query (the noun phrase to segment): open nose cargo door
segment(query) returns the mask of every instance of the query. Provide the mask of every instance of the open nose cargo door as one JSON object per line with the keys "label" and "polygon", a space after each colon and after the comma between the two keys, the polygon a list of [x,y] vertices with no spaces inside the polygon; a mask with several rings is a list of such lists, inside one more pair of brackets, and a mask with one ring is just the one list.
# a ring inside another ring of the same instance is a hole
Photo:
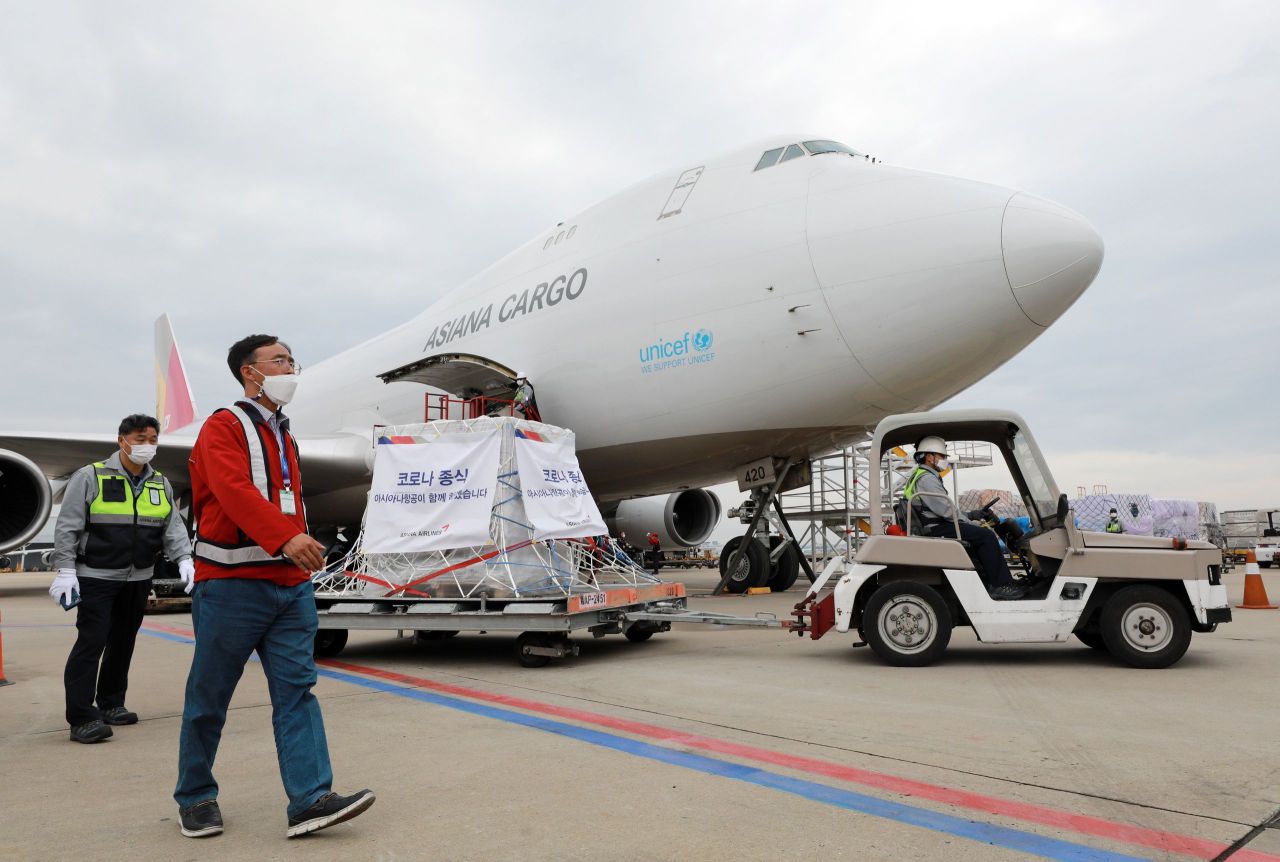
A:
{"label": "open nose cargo door", "polygon": [[[527,382],[521,385],[515,371],[495,361],[473,354],[451,353],[426,357],[377,376],[386,383],[415,381],[445,395],[426,394],[425,419],[472,418],[497,412],[510,416],[523,388],[525,400],[532,402],[532,388]],[[537,418],[537,414],[529,413],[530,418]]]}
{"label": "open nose cargo door", "polygon": [[487,358],[470,354],[450,353],[427,357],[378,375],[383,382],[418,382],[458,398],[468,399],[478,397],[509,400],[515,393],[517,374],[512,369]]}

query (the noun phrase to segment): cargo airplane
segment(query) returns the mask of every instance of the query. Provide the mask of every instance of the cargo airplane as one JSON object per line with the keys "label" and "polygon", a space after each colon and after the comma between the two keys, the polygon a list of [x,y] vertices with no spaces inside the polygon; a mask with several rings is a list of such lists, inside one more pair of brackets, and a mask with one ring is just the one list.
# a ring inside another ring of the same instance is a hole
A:
{"label": "cargo airplane", "polygon": [[[306,466],[307,510],[322,539],[359,523],[370,479],[371,426],[422,421],[425,391],[510,398],[517,374],[532,381],[543,421],[575,429],[581,464],[604,510],[631,531],[656,530],[669,548],[704,542],[720,519],[720,501],[701,488],[733,478],[736,467],[767,456],[807,457],[846,446],[887,414],[932,408],[975,383],[1018,353],[1064,313],[1092,282],[1104,257],[1101,237],[1081,216],[1053,202],[1008,188],[885,164],[830,139],[800,134],[773,138],[648,178],[547,229],[396,328],[306,369],[289,412]],[[111,434],[0,433],[0,550],[20,546],[45,525],[59,479],[113,449]],[[200,422],[166,318],[157,327],[157,370],[164,432],[155,464],[182,490],[187,458]]]}

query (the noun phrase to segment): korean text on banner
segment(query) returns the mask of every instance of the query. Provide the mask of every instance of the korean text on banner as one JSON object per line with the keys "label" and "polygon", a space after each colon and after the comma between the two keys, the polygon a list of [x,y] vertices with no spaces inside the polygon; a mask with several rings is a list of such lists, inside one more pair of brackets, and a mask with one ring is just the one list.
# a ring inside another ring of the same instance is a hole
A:
{"label": "korean text on banner", "polygon": [[535,540],[578,538],[607,534],[607,529],[597,506],[582,476],[571,438],[563,440],[540,440],[526,437],[518,429],[514,442],[526,516],[533,528]]}
{"label": "korean text on banner", "polygon": [[364,548],[367,553],[413,553],[484,545],[490,543],[490,517],[497,488],[501,444],[497,429],[487,433],[444,436],[427,442],[380,444],[376,450],[374,472],[365,525]]}

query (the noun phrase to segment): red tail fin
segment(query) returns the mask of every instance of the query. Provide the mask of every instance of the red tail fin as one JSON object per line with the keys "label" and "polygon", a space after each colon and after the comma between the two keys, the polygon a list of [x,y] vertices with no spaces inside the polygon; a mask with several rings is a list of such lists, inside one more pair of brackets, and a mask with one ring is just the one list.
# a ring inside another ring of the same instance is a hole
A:
{"label": "red tail fin", "polygon": [[196,419],[197,409],[190,390],[185,370],[171,324],[167,314],[162,314],[155,324],[155,347],[157,406],[156,415],[160,422],[162,432],[176,431],[190,424]]}

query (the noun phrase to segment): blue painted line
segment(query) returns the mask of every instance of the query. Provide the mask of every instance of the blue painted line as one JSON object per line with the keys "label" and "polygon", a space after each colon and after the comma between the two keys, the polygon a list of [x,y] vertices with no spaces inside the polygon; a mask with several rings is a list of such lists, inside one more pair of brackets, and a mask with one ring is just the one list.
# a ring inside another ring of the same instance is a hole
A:
{"label": "blue painted line", "polygon": [[191,638],[186,637],[170,633],[143,628],[139,630],[139,633],[183,644],[193,645],[195,641]]}
{"label": "blue painted line", "polygon": [[[990,845],[1066,862],[1141,862],[1142,858],[1103,850],[993,824],[984,823],[797,778],[754,767],[677,750],[540,717],[319,667],[320,676],[402,697],[534,729],[624,753],[712,775],[772,789],[822,803]],[[143,628],[142,633],[180,643],[193,644],[193,639]]]}
{"label": "blue painted line", "polygon": [[322,676],[403,697],[551,733],[606,748],[661,762],[780,791],[823,803],[976,841],[1066,862],[1132,862],[1143,858],[1110,852],[992,824],[983,823],[775,773],[761,769],[676,750],[540,717],[331,670],[322,667],[317,669]]}

